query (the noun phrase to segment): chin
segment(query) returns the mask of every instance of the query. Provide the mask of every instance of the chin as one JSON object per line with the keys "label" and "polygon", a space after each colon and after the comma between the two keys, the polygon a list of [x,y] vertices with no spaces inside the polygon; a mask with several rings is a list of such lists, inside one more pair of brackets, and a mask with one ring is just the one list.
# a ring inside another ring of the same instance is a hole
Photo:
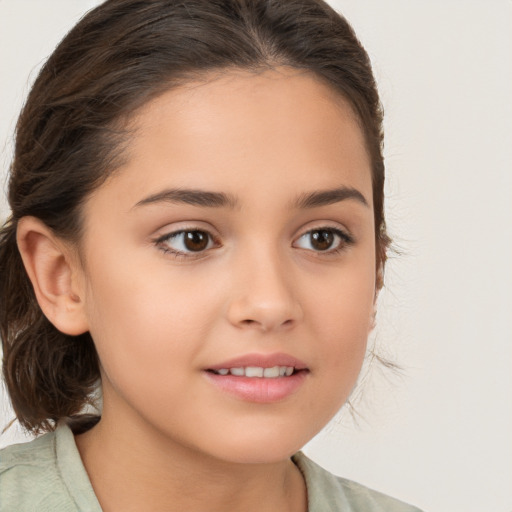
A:
{"label": "chin", "polygon": [[312,436],[299,435],[301,433],[293,433],[290,436],[290,429],[278,431],[276,426],[272,432],[268,432],[264,436],[262,431],[251,436],[232,436],[224,442],[219,443],[220,439],[214,444],[210,445],[210,453],[216,457],[230,463],[251,464],[269,464],[278,463],[288,459],[305,445]]}

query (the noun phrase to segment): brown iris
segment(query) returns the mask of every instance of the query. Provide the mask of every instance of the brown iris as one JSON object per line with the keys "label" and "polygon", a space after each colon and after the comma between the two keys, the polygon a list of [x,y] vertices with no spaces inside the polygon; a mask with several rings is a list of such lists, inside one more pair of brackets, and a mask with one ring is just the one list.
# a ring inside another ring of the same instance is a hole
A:
{"label": "brown iris", "polygon": [[328,230],[316,230],[311,232],[310,236],[311,238],[311,243],[314,248],[320,251],[324,251],[328,249],[332,246],[334,239],[334,235],[332,231]]}
{"label": "brown iris", "polygon": [[209,240],[208,238],[208,234],[202,231],[185,231],[184,234],[184,245],[188,250],[197,252],[206,249]]}

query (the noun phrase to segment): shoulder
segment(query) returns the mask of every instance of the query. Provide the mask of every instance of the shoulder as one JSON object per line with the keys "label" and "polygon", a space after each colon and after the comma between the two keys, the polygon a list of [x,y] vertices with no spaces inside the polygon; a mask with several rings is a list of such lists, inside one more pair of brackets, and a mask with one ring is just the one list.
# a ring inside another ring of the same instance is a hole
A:
{"label": "shoulder", "polygon": [[0,508],[1,512],[22,511],[50,510],[48,503],[64,504],[62,497],[66,497],[67,493],[59,474],[56,455],[56,434],[52,432],[27,443],[12,445],[0,451],[0,491],[2,498]]}
{"label": "shoulder", "polygon": [[[48,433],[29,442],[10,446],[0,451],[0,512],[31,512],[60,511],[73,512],[79,510],[75,498],[70,491],[68,483],[69,478],[74,479],[77,469],[69,466],[69,461],[62,461],[58,452],[77,451],[72,456],[79,459],[77,463],[83,469],[74,441],[73,435],[67,427],[59,427],[56,432]],[[91,507],[81,510],[97,510]],[[67,472],[67,476],[62,475]]]}
{"label": "shoulder", "polygon": [[340,511],[353,512],[421,512],[419,509],[396,499],[352,481],[335,476],[319,466],[300,452],[294,456],[293,460],[303,474],[306,482],[308,497],[308,512],[336,512]]}

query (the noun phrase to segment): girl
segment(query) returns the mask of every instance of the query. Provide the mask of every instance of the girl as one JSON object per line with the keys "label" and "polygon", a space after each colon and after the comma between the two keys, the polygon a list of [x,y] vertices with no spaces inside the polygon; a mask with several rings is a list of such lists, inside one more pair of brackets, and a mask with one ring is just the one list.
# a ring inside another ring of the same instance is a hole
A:
{"label": "girl", "polygon": [[[0,454],[1,511],[163,511],[414,511],[413,507],[326,472],[298,451],[334,416],[350,395],[363,361],[388,247],[383,211],[382,115],[368,57],[345,20],[320,0],[109,0],[83,18],[55,50],[37,79],[19,119],[9,189],[12,216],[2,230],[0,252],[3,372],[17,418],[29,432],[48,433],[27,444],[9,447]],[[102,416],[85,413],[101,384]]]}

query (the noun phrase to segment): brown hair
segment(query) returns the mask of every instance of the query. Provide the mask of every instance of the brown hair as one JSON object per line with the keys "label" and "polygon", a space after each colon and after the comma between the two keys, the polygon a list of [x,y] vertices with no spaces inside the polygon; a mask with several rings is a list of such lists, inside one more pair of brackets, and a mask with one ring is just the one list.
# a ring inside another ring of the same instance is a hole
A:
{"label": "brown hair", "polygon": [[39,218],[60,237],[73,241],[80,240],[81,204],[119,166],[127,136],[123,129],[131,113],[150,99],[179,83],[199,77],[208,71],[235,68],[255,70],[282,65],[308,70],[328,83],[348,100],[360,120],[371,159],[377,249],[378,289],[382,286],[382,270],[389,240],[386,234],[383,210],[384,165],[382,154],[382,113],[369,59],[346,20],[321,0],[120,0],[109,0],[90,12],[70,31],[45,64],[35,82],[17,123],[15,151],[11,169],[8,198],[13,213],[0,232],[0,323],[3,351],[3,374],[17,419],[24,428],[35,433],[53,429],[57,420],[79,414],[90,400],[100,375],[97,355],[89,332],[75,338],[60,332],[45,318],[39,307],[16,245],[17,222],[21,217],[30,215]]}

